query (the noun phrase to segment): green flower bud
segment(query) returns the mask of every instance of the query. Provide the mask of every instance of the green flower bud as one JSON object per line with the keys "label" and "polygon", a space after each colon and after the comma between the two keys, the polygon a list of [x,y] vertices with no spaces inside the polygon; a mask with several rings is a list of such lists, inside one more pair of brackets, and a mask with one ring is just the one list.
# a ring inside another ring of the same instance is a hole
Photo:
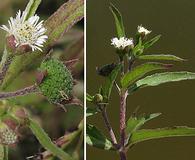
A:
{"label": "green flower bud", "polygon": [[95,96],[94,94],[93,102],[95,103],[99,103],[103,102],[103,96],[100,94],[96,94]]}
{"label": "green flower bud", "polygon": [[44,96],[46,96],[50,102],[55,103],[59,103],[64,100],[70,100],[72,96],[73,84],[73,80],[72,76],[70,72],[65,65],[61,62],[55,59],[50,59],[43,62],[42,63],[39,70],[42,72],[47,72],[47,74],[42,80],[40,84],[38,84],[38,86]]}

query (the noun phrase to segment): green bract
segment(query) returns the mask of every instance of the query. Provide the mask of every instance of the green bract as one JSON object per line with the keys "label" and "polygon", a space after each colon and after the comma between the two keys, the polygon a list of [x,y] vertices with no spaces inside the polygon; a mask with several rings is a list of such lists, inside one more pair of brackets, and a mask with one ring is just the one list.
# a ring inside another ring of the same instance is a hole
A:
{"label": "green bract", "polygon": [[49,101],[54,103],[58,103],[64,100],[68,100],[71,98],[71,94],[73,87],[73,80],[72,76],[70,72],[65,65],[61,62],[55,59],[50,59],[43,62],[42,63],[39,69],[39,70],[44,72],[45,70],[47,73],[47,74],[43,80],[39,85],[39,87],[43,95],[47,97]]}

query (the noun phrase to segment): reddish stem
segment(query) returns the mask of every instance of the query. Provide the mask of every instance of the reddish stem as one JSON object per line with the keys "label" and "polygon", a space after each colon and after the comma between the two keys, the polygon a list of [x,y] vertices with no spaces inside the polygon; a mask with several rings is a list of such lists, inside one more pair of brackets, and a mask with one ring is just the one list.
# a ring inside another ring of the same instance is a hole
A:
{"label": "reddish stem", "polygon": [[108,118],[107,111],[106,113],[106,109],[107,108],[103,107],[102,112],[102,116],[104,120],[106,126],[109,132],[111,139],[113,145],[117,148],[117,142],[116,137],[113,130]]}
{"label": "reddish stem", "polygon": [[13,97],[21,96],[34,92],[38,91],[37,90],[37,86],[36,85],[32,85],[32,86],[21,89],[13,92],[1,92],[0,95],[0,99],[12,98]]}
{"label": "reddish stem", "polygon": [[127,91],[122,91],[120,97],[120,135],[121,137],[120,144],[123,149],[125,146],[125,142],[126,134],[125,136],[126,121],[126,105]]}
{"label": "reddish stem", "polygon": [[2,68],[1,72],[0,73],[0,85],[2,83],[4,78],[11,63],[13,59],[13,56],[9,56]]}

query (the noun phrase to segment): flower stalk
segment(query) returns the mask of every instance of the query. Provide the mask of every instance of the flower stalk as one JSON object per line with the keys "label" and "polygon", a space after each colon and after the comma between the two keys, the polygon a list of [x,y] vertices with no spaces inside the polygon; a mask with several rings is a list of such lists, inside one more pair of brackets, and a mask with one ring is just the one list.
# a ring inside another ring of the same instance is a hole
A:
{"label": "flower stalk", "polygon": [[103,105],[99,107],[101,110],[102,116],[105,124],[109,132],[110,138],[111,136],[111,141],[114,147],[117,148],[118,144],[116,137],[111,125],[109,120],[108,117],[106,109],[106,107],[107,106]]}

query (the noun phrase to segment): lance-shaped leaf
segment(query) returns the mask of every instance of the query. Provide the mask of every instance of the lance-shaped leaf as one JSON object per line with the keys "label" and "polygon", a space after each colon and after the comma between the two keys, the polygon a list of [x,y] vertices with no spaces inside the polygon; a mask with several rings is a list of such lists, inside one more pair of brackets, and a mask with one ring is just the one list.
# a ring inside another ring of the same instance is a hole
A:
{"label": "lance-shaped leaf", "polygon": [[158,35],[156,36],[150,40],[144,43],[144,49],[148,49],[150,47],[154,44],[160,39],[161,35]]}
{"label": "lance-shaped leaf", "polygon": [[110,140],[107,139],[95,126],[91,125],[87,125],[86,130],[86,141],[88,145],[98,148],[106,150],[114,150],[114,148]]}
{"label": "lance-shaped leaf", "polygon": [[40,143],[45,149],[50,151],[54,156],[56,156],[62,160],[73,160],[73,159],[70,155],[65,152],[60,148],[59,148],[53,143],[49,137],[41,127],[36,122],[31,119],[29,119],[28,127],[29,127]]}
{"label": "lance-shaped leaf", "polygon": [[158,129],[147,129],[139,130],[133,133],[130,139],[130,145],[138,143],[143,141],[155,139],[171,137],[189,136],[195,136],[195,128],[191,128],[183,126],[179,127],[166,128]]}
{"label": "lance-shaped leaf", "polygon": [[125,132],[126,130],[127,135],[131,134],[139,129],[147,122],[161,115],[161,113],[153,113],[155,114],[146,115],[139,117],[137,117],[131,116],[127,122],[127,126]]}
{"label": "lance-shaped leaf", "polygon": [[146,63],[139,66],[138,66],[131,71],[127,73],[123,76],[121,80],[121,84],[123,88],[127,88],[128,87],[132,84],[137,80],[143,76],[147,73],[153,71],[163,69],[167,69],[171,67],[173,65],[160,63],[151,62],[150,63]]}
{"label": "lance-shaped leaf", "polygon": [[184,80],[190,80],[195,79],[195,73],[183,71],[181,72],[171,72],[157,73],[150,76],[148,76],[144,78],[137,81],[136,84],[138,88],[140,87],[155,86],[165,83],[170,82],[174,82]]}
{"label": "lance-shaped leaf", "polygon": [[143,54],[144,48],[143,44],[142,46],[142,40],[140,36],[139,39],[138,43],[132,50],[132,52],[135,57],[139,57],[139,55]]}
{"label": "lance-shaped leaf", "polygon": [[124,27],[123,20],[122,16],[118,9],[112,4],[110,4],[110,9],[114,17],[115,21],[115,22],[117,33],[118,38],[123,37],[125,37],[125,31]]}
{"label": "lance-shaped leaf", "polygon": [[183,61],[185,60],[181,58],[174,55],[162,54],[154,55],[156,54],[153,54],[149,55],[142,55],[138,57],[139,59],[146,60],[163,60],[178,61]]}
{"label": "lance-shaped leaf", "polygon": [[68,2],[64,4],[51,16],[48,19],[44,24],[47,29],[48,40],[48,44],[50,44],[50,45],[57,40],[74,25],[74,24],[82,19],[84,14],[84,0],[69,0]]}
{"label": "lance-shaped leaf", "polygon": [[31,64],[38,59],[41,59],[52,45],[66,32],[76,23],[84,16],[84,0],[69,0],[69,1],[63,4],[44,24],[47,29],[48,40],[43,49],[45,53],[39,52],[39,51],[28,54],[17,56],[14,58],[9,68],[1,87],[1,89],[5,89],[15,78],[17,76],[29,65]]}
{"label": "lance-shaped leaf", "polygon": [[87,93],[86,95],[86,99],[88,102],[92,102],[94,97],[90,95]]}
{"label": "lance-shaped leaf", "polygon": [[102,91],[103,97],[107,100],[109,100],[110,95],[115,81],[119,72],[121,68],[121,66],[119,63],[115,68],[109,75],[110,76],[106,77],[106,81],[104,86],[102,87]]}
{"label": "lance-shaped leaf", "polygon": [[25,11],[27,13],[26,18],[27,19],[34,15],[41,2],[41,0],[30,0],[27,5]]}

